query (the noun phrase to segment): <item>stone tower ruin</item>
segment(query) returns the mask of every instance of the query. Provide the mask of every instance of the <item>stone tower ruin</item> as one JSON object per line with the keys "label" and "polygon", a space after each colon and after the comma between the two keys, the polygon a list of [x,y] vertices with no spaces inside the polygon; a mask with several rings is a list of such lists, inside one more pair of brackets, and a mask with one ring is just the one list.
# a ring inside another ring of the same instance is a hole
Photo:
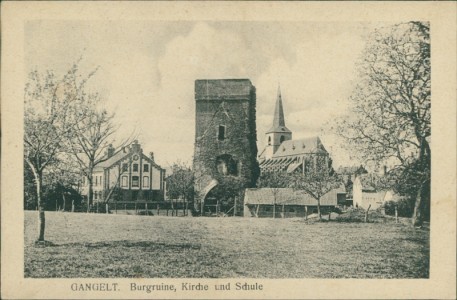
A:
{"label": "stone tower ruin", "polygon": [[236,196],[234,200],[227,201],[223,191],[217,189],[223,186],[227,190],[232,190],[229,185],[233,183],[242,192],[244,188],[254,187],[259,174],[258,164],[256,158],[257,154],[256,135],[256,90],[249,79],[223,79],[219,80],[195,80],[196,128],[193,167],[195,178],[195,209],[199,212],[219,212],[230,205],[232,215],[242,214],[242,195]]}

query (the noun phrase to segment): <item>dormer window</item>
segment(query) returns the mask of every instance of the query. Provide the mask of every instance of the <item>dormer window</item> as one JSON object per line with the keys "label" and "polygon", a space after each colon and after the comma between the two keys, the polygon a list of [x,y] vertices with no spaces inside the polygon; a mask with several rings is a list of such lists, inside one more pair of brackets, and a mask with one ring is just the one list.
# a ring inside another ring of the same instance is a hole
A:
{"label": "dormer window", "polygon": [[225,130],[226,130],[225,126],[221,125],[218,128],[218,139],[219,141],[223,141],[225,138]]}

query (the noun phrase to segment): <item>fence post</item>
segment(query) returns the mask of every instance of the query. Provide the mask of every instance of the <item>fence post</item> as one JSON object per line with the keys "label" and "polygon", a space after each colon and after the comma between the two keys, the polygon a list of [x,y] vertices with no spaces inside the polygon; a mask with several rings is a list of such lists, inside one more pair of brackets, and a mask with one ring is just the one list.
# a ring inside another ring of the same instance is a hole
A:
{"label": "fence post", "polygon": [[398,223],[398,212],[397,205],[395,205],[395,222]]}

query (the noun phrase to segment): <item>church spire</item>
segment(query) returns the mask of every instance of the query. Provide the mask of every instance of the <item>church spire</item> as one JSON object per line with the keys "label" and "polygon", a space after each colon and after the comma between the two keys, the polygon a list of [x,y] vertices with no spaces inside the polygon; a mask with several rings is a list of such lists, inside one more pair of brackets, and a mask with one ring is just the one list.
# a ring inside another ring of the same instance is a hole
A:
{"label": "church spire", "polygon": [[278,84],[277,96],[275,109],[273,121],[273,125],[269,132],[290,132],[290,130],[285,127],[285,121],[281,94],[280,85]]}

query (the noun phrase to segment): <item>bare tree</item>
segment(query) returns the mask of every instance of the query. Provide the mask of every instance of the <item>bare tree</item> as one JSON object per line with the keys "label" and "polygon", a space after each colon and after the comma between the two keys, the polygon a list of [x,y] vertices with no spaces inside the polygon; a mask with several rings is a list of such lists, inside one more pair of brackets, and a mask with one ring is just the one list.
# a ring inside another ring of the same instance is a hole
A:
{"label": "bare tree", "polygon": [[430,47],[429,24],[421,22],[410,22],[376,30],[372,35],[362,56],[359,67],[359,81],[351,97],[352,106],[350,115],[339,121],[337,128],[338,134],[346,139],[351,150],[357,152],[363,160],[374,162],[378,165],[389,164],[399,174],[408,174],[408,178],[414,177],[416,184],[415,210],[413,216],[413,224],[418,225],[422,224],[421,209],[423,200],[424,190],[429,189],[430,181],[430,168],[431,154],[429,145],[431,130],[430,116],[431,98],[430,65]]}
{"label": "bare tree", "polygon": [[[93,202],[93,172],[96,166],[108,159],[107,150],[115,141],[114,136],[118,127],[114,121],[114,113],[110,113],[102,107],[100,95],[96,93],[85,94],[75,111],[73,113],[74,116],[80,116],[81,121],[76,123],[75,130],[75,134],[69,137],[66,142],[68,151],[73,157],[79,166],[81,172],[88,182],[87,205],[88,212]],[[118,147],[123,147],[130,143],[133,139],[133,134],[130,137],[122,141]]]}
{"label": "bare tree", "polygon": [[172,174],[166,178],[167,186],[167,193],[171,199],[182,199],[184,202],[184,211],[187,211],[189,202],[194,198],[194,174],[190,167],[181,161],[177,161],[171,165]]}
{"label": "bare tree", "polygon": [[269,188],[272,194],[273,198],[273,218],[277,217],[276,216],[276,206],[278,202],[278,198],[279,194],[281,188],[286,188],[289,184],[289,180],[288,180],[290,176],[285,172],[264,171],[266,172],[261,172],[260,176],[256,185],[261,188]]}
{"label": "bare tree", "polygon": [[64,150],[63,143],[66,138],[70,138],[74,133],[75,123],[79,122],[79,118],[70,117],[72,109],[78,103],[80,96],[79,91],[83,88],[84,83],[78,86],[74,86],[77,70],[77,64],[74,64],[66,74],[59,80],[52,71],[48,71],[44,76],[39,74],[38,71],[34,71],[29,74],[28,82],[25,87],[24,102],[24,160],[29,166],[33,173],[37,192],[37,203],[39,214],[39,232],[38,241],[44,241],[45,227],[45,214],[44,201],[42,191],[43,177],[50,166],[56,163],[58,157]]}
{"label": "bare tree", "polygon": [[322,218],[321,211],[321,198],[326,194],[332,190],[342,185],[342,181],[334,172],[330,164],[325,164],[325,159],[319,157],[316,162],[315,167],[311,170],[303,174],[301,173],[294,173],[290,175],[289,185],[295,189],[300,190],[306,193],[312,197],[317,201],[317,205],[319,220],[323,219]]}

